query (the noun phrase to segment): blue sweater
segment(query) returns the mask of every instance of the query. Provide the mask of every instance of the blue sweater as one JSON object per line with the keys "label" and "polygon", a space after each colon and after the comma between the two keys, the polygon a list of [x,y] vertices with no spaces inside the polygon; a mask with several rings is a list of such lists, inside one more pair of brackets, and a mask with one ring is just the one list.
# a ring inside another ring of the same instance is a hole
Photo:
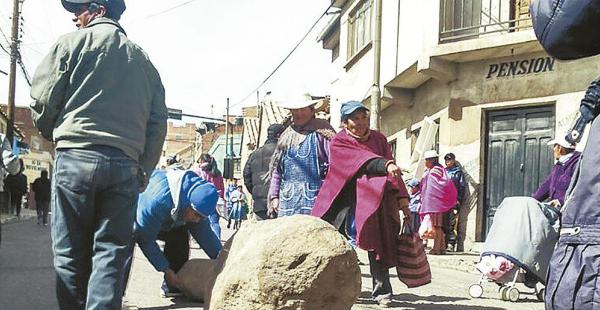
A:
{"label": "blue sweater", "polygon": [[[144,192],[139,196],[135,227],[135,239],[144,254],[157,271],[163,272],[169,267],[169,263],[156,241],[160,231],[167,231],[180,226],[187,225],[190,233],[210,258],[216,258],[222,247],[221,242],[212,231],[208,219],[205,218],[198,223],[184,223],[182,219],[183,211],[195,201],[189,201],[193,198],[192,192],[200,187],[204,190],[208,190],[209,195],[213,195],[216,203],[218,193],[212,184],[201,179],[193,171],[183,171],[177,172],[181,182],[176,183],[179,188],[173,189],[174,183],[170,184],[166,171],[156,170],[151,175],[148,186]],[[173,199],[173,195],[178,196],[178,204],[176,205]]]}

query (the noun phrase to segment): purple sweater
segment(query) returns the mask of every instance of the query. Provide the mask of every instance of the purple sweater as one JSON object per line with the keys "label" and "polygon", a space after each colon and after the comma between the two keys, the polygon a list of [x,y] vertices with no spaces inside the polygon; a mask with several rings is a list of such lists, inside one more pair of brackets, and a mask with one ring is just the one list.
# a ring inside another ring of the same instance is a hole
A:
{"label": "purple sweater", "polygon": [[557,162],[552,168],[551,172],[533,195],[533,197],[539,201],[543,201],[547,199],[552,200],[558,199],[563,206],[566,193],[571,181],[572,177],[580,159],[581,153],[575,151],[571,157],[564,163]]}

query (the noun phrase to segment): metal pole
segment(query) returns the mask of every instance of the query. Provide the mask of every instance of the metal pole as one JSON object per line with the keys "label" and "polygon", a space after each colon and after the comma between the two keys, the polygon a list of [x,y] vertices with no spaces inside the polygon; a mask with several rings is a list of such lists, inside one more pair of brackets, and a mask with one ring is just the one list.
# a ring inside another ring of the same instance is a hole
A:
{"label": "metal pole", "polygon": [[375,0],[375,22],[373,44],[374,56],[373,85],[371,91],[371,128],[375,130],[380,130],[380,120],[381,100],[380,79],[381,57],[381,43],[382,21],[382,0]]}
{"label": "metal pole", "polygon": [[229,158],[229,150],[228,146],[229,138],[229,107],[230,103],[229,102],[229,98],[227,98],[226,113],[226,120],[225,134],[226,132],[225,139],[225,158]]}
{"label": "metal pole", "polygon": [[[256,142],[256,148],[260,147],[261,134],[262,134],[263,109],[262,102],[261,104],[260,99],[258,99],[258,105],[257,109],[258,115],[258,130]],[[259,95],[257,90],[257,97]]]}
{"label": "metal pole", "polygon": [[9,79],[8,101],[7,108],[7,113],[8,115],[6,136],[8,141],[12,144],[13,136],[14,118],[16,83],[16,68],[18,56],[18,48],[19,40],[18,36],[19,28],[19,11],[20,0],[14,0],[13,3],[12,28],[11,35],[11,47]]}

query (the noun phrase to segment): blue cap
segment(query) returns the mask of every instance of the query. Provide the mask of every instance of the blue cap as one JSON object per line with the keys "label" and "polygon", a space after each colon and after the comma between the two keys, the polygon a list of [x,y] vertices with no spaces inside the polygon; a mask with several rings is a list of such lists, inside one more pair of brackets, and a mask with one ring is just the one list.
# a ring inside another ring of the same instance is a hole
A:
{"label": "blue cap", "polygon": [[408,182],[408,186],[410,187],[414,187],[413,188],[418,186],[420,185],[420,181],[417,179],[412,179]]}
{"label": "blue cap", "polygon": [[342,121],[346,120],[351,114],[360,109],[362,109],[366,111],[370,111],[369,110],[362,102],[356,101],[350,101],[343,103],[341,107],[341,117]]}
{"label": "blue cap", "polygon": [[191,207],[197,212],[205,216],[210,216],[216,212],[216,206],[218,199],[218,193],[215,186],[212,184],[207,182],[200,184],[193,189],[190,194],[190,199]]}

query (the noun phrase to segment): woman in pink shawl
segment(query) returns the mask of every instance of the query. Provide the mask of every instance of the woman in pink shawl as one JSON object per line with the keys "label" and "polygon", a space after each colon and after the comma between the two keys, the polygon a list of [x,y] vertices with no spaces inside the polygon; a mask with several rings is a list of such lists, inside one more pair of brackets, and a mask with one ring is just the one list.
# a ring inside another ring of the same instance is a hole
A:
{"label": "woman in pink shawl", "polygon": [[424,153],[426,171],[421,182],[421,200],[422,204],[420,212],[422,223],[419,232],[424,239],[433,239],[434,243],[433,247],[429,253],[433,255],[438,255],[445,254],[446,247],[445,242],[445,236],[443,230],[443,214],[454,207],[457,200],[457,191],[454,184],[444,168],[439,163],[439,156],[435,150],[431,150]]}
{"label": "woman in pink shawl", "polygon": [[[208,154],[202,154],[198,160],[199,165],[194,171],[198,176],[214,185],[218,191],[220,200],[221,202],[224,198],[224,183],[222,175],[218,168],[216,160]],[[215,213],[209,217],[211,228],[217,237],[220,239],[221,235],[221,230],[219,222],[219,214]]]}
{"label": "woman in pink shawl", "polygon": [[330,145],[330,164],[328,173],[316,199],[312,214],[329,222],[345,233],[351,241],[356,241],[356,246],[368,252],[373,285],[372,298],[382,305],[390,305],[392,294],[388,268],[398,265],[396,239],[400,231],[400,209],[408,215],[408,194],[401,177],[400,168],[394,163],[390,147],[385,136],[378,132],[369,130],[369,121],[368,110],[361,102],[351,101],[342,105],[341,112],[344,129],[333,138]]}

